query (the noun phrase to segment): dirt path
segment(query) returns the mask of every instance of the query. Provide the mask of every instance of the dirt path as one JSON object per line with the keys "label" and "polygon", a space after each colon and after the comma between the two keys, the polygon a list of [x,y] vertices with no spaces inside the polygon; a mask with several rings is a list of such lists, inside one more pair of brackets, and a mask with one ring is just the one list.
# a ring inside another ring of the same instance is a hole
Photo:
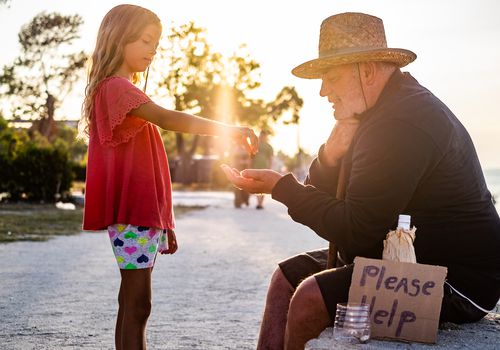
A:
{"label": "dirt path", "polygon": [[[305,227],[290,220],[283,206],[267,199],[265,210],[258,211],[253,208],[232,209],[231,193],[200,198],[186,194],[184,204],[192,204],[197,201],[216,204],[206,209],[185,214],[177,223],[180,251],[173,256],[162,256],[158,258],[153,277],[153,309],[148,328],[149,349],[255,349],[263,305],[269,278],[278,261],[293,254],[323,246],[325,242]],[[54,349],[112,349],[119,274],[106,233],[85,233],[77,236],[60,237],[41,243],[22,242],[0,245],[0,348],[5,350]],[[439,346],[431,349],[460,348],[494,349],[493,344],[500,344],[500,324],[491,322],[474,326],[471,332],[461,330],[441,331]],[[370,348],[428,349],[423,345],[373,342]],[[315,342],[318,349],[326,343],[331,344],[325,335],[322,342]]]}
{"label": "dirt path", "polygon": [[[212,200],[217,206],[186,214],[177,222],[180,250],[173,256],[159,256],[153,278],[153,309],[148,328],[149,349],[255,349],[261,314],[269,277],[279,260],[303,250],[322,246],[324,241],[309,232],[307,228],[288,219],[285,207],[268,199],[266,210],[257,211],[253,208],[232,209],[231,193]],[[22,242],[0,245],[0,323],[0,349],[113,349],[113,337],[119,276],[106,233],[84,233],[76,236],[59,237],[46,242]]]}

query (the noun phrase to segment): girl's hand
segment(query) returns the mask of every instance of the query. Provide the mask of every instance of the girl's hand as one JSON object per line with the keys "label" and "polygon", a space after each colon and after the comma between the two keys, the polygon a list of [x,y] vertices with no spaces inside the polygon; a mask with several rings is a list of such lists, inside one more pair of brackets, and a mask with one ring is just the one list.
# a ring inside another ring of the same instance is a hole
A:
{"label": "girl's hand", "polygon": [[161,249],[160,252],[162,254],[173,254],[177,251],[178,247],[176,236],[174,231],[170,229],[167,229],[166,237],[167,241],[167,248],[165,249]]}
{"label": "girl's hand", "polygon": [[282,178],[282,174],[269,169],[246,169],[241,172],[234,168],[232,168],[225,164],[224,163],[221,167],[227,177],[233,184],[235,186],[250,193],[271,193],[277,182]]}
{"label": "girl's hand", "polygon": [[244,146],[247,151],[251,156],[255,155],[258,151],[258,142],[259,144],[258,138],[252,129],[247,127],[243,127],[233,126],[230,130],[230,136],[233,141]]}

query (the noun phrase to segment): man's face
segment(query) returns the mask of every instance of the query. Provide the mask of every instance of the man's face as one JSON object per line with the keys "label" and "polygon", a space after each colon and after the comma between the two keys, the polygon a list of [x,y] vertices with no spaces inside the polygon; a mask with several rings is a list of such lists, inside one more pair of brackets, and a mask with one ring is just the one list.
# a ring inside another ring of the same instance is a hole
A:
{"label": "man's face", "polygon": [[331,103],[334,110],[333,116],[338,120],[352,117],[356,114],[362,113],[366,108],[358,72],[357,64],[349,64],[343,65],[335,66],[322,75],[322,84],[320,94],[323,97],[327,97],[329,102]]}

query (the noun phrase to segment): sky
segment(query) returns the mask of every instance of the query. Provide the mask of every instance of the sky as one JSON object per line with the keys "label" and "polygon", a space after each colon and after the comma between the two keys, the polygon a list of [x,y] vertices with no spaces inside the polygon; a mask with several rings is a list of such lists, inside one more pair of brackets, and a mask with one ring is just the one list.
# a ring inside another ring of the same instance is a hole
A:
{"label": "sky", "polygon": [[[246,44],[248,53],[261,64],[261,87],[256,96],[270,100],[285,86],[294,86],[304,101],[299,127],[281,125],[271,140],[274,148],[293,155],[297,150],[297,139],[306,151],[314,155],[320,145],[325,142],[334,124],[331,105],[319,95],[320,81],[295,78],[290,72],[296,65],[317,57],[319,30],[322,20],[334,14],[345,12],[363,12],[382,18],[389,47],[410,49],[417,54],[417,60],[404,68],[446,104],[467,128],[474,142],[483,168],[500,168],[500,105],[500,19],[500,1],[494,0],[316,0],[209,0],[155,1],[128,1],[149,8],[159,15],[166,33],[168,26],[184,24],[190,20],[207,29],[208,39],[215,51],[230,54],[241,44]],[[47,0],[41,1],[11,0],[10,7],[0,7],[0,29],[3,47],[0,57],[0,66],[11,63],[19,54],[17,35],[21,27],[42,11],[57,12],[66,15],[80,14],[85,21],[81,31],[81,38],[74,45],[88,52],[92,51],[100,22],[108,10],[123,2],[110,0],[64,1]],[[64,103],[58,117],[79,118],[83,89],[77,89]]]}

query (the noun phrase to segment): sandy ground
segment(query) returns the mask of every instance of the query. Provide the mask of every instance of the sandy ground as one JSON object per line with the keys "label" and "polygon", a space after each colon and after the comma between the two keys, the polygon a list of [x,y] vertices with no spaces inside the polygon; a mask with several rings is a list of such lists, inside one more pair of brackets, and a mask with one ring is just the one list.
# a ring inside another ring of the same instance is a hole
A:
{"label": "sandy ground", "polygon": [[[153,309],[148,328],[149,349],[251,349],[255,348],[269,278],[278,261],[299,252],[324,246],[325,242],[305,227],[290,220],[286,213],[286,207],[267,198],[265,210],[257,211],[253,207],[237,210],[232,207],[232,195],[227,193],[173,194],[179,204],[212,204],[207,209],[189,213],[177,221],[177,232],[180,249],[174,256],[159,256],[153,276]],[[119,274],[106,232],[55,238],[47,242],[23,242],[0,245],[0,349],[112,349],[119,280]],[[491,319],[472,326],[462,326],[439,332],[439,346],[373,341],[366,345],[344,346],[334,345],[327,330],[320,339],[310,342],[308,349],[347,348],[372,349],[394,348],[401,349],[493,349],[500,344],[500,324]]]}

